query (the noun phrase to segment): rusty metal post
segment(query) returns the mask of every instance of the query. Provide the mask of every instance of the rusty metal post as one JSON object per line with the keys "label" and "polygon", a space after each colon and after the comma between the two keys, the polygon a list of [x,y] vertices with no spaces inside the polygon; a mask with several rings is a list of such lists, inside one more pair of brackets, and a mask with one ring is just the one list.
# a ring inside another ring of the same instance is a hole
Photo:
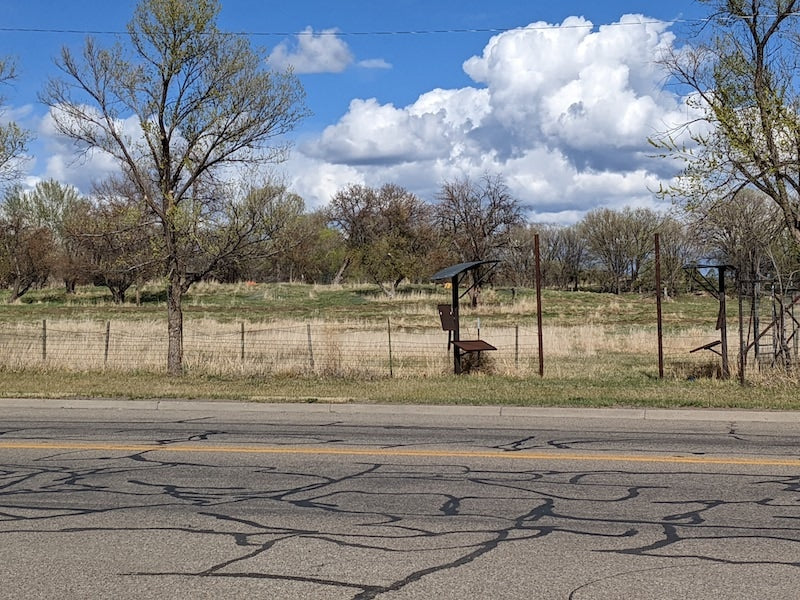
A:
{"label": "rusty metal post", "polygon": [[725,274],[726,266],[723,265],[718,267],[719,279],[718,283],[719,289],[719,310],[718,327],[720,330],[722,366],[722,375],[726,380],[730,375],[727,338],[727,316],[726,301]]}
{"label": "rusty metal post", "polygon": [[746,377],[745,373],[746,365],[746,348],[744,336],[743,303],[743,282],[739,279],[738,290],[738,304],[739,336],[739,382],[741,386],[745,386],[746,382]]}
{"label": "rusty metal post", "polygon": [[[460,328],[459,305],[458,282],[458,273],[451,278],[451,292],[452,296],[451,305],[451,310],[454,322],[453,337],[453,342],[460,341]],[[454,371],[455,374],[462,374],[461,353],[457,346],[453,343]]]}
{"label": "rusty metal post", "polygon": [[543,378],[544,372],[543,341],[542,318],[541,283],[540,245],[540,241],[539,234],[535,234],[534,239],[535,263],[535,276],[537,307],[537,326],[538,348],[539,372],[539,376]]}
{"label": "rusty metal post", "polygon": [[663,344],[662,307],[662,287],[661,272],[660,249],[660,234],[656,232],[654,237],[655,251],[655,269],[656,287],[657,327],[658,349],[658,366],[659,378],[663,380],[664,374]]}

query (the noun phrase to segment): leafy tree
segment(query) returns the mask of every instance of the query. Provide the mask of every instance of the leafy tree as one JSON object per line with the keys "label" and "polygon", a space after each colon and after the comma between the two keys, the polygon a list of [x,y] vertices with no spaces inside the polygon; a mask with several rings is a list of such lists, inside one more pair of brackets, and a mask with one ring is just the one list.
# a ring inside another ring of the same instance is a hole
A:
{"label": "leafy tree", "polygon": [[[23,129],[14,121],[4,120],[0,125],[0,182],[8,183],[17,179],[20,174],[21,163],[31,137],[30,132]],[[0,83],[8,83],[16,77],[16,67],[14,61],[9,58],[0,58]],[[0,96],[0,103],[4,100]]]}
{"label": "leafy tree", "polygon": [[328,215],[323,211],[300,214],[292,225],[281,233],[280,249],[271,266],[276,278],[319,283],[329,283],[333,280],[338,268],[343,262],[347,251],[341,231],[328,225]]}
{"label": "leafy tree", "polygon": [[[222,259],[213,270],[208,271],[208,275],[222,281],[232,281],[252,278],[261,265],[270,264],[276,266],[280,256],[302,242],[297,236],[297,224],[304,211],[304,203],[301,197],[291,192],[282,184],[274,182],[266,182],[259,186],[254,186],[239,192],[231,189],[218,191],[218,194],[241,193],[245,201],[243,206],[253,210],[256,220],[253,224],[257,227],[252,233],[261,239],[249,244],[245,248],[238,249]],[[237,208],[229,221],[241,221],[244,215]],[[225,231],[226,225],[218,224],[215,234],[218,238]],[[213,255],[208,255],[205,260],[209,261],[213,259]]]}
{"label": "leafy tree", "polygon": [[433,231],[430,207],[413,194],[396,185],[387,184],[378,189],[357,185],[351,185],[340,191],[332,198],[329,208],[329,219],[343,234],[349,253],[349,259],[373,281],[378,284],[389,297],[394,296],[398,286],[404,279],[414,279],[428,274],[430,269],[425,260],[435,241]]}
{"label": "leafy tree", "polygon": [[215,24],[221,7],[216,0],[141,0],[128,27],[126,42],[104,48],[89,36],[79,56],[64,47],[57,62],[63,77],[50,80],[41,98],[50,106],[56,129],[85,148],[101,150],[118,160],[159,224],[167,281],[168,373],[175,376],[183,372],[183,299],[191,285],[214,271],[223,262],[264,242],[271,229],[263,226],[267,206],[248,195],[218,194],[220,177],[238,165],[283,159],[287,148],[279,137],[291,130],[306,113],[302,87],[292,73],[267,70],[264,52],[253,49],[245,37],[221,32]]}
{"label": "leafy tree", "polygon": [[800,241],[800,105],[797,53],[800,48],[800,0],[700,0],[710,6],[711,18],[705,42],[679,48],[664,58],[664,63],[678,84],[689,90],[690,104],[696,119],[652,140],[667,156],[685,160],[683,172],[676,185],[665,192],[691,203],[729,201],[743,188],[752,187],[771,199],[779,209],[782,221],[796,240]]}
{"label": "leafy tree", "polygon": [[8,301],[14,302],[33,287],[45,283],[50,274],[53,262],[54,246],[52,234],[48,228],[37,224],[31,215],[29,200],[25,192],[19,186],[7,190],[0,212],[0,281],[12,289]]}
{"label": "leafy tree", "polygon": [[68,235],[67,224],[69,220],[74,220],[77,214],[81,213],[83,208],[88,206],[88,201],[80,196],[75,188],[63,185],[51,179],[37,183],[33,190],[25,195],[31,221],[34,226],[48,229],[51,233],[54,245],[54,254],[52,268],[53,276],[63,279],[67,293],[74,293],[76,284],[86,276],[83,258],[73,239]]}

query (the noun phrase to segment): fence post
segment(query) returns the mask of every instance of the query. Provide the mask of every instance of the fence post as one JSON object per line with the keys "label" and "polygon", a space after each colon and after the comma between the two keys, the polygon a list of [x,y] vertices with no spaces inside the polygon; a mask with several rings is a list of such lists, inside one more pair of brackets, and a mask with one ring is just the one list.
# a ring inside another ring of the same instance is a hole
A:
{"label": "fence post", "polygon": [[104,367],[107,366],[108,358],[109,354],[110,338],[110,321],[107,321],[106,324],[105,338],[104,351]]}
{"label": "fence post", "polygon": [[245,359],[245,326],[244,322],[241,322],[240,335],[240,359],[243,363]]}
{"label": "fence post", "polygon": [[387,317],[388,344],[389,356],[389,374],[391,379],[393,376],[393,360],[392,347],[391,328],[391,324],[390,319],[391,318]]}
{"label": "fence post", "polygon": [[46,319],[43,319],[42,324],[42,361],[46,361],[47,355],[47,332]]}
{"label": "fence post", "polygon": [[310,366],[311,370],[313,371],[315,367],[315,363],[314,358],[312,342],[311,329],[310,323],[307,323],[307,339],[309,356]]}
{"label": "fence post", "polygon": [[515,368],[519,369],[519,326],[517,323],[515,326]]}

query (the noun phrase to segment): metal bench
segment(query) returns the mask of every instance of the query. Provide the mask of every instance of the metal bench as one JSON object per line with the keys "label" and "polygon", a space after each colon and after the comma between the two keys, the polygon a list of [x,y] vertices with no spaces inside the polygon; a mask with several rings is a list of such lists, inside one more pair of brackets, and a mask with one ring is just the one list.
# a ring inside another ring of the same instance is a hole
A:
{"label": "metal bench", "polygon": [[463,354],[477,352],[497,350],[497,348],[485,341],[477,339],[475,340],[453,340],[453,334],[456,329],[456,323],[452,312],[452,308],[450,304],[439,304],[437,307],[440,318],[442,329],[448,332],[448,352],[452,345]]}

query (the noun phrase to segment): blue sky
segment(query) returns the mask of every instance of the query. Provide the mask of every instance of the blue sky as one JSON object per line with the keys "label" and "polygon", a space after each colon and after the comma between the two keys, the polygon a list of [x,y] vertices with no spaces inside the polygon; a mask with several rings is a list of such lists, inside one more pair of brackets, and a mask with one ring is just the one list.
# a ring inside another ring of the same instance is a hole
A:
{"label": "blue sky", "polygon": [[[312,114],[293,135],[294,152],[281,171],[310,208],[323,206],[336,190],[352,182],[377,186],[391,181],[432,200],[442,181],[464,176],[476,178],[487,172],[502,174],[513,191],[530,209],[531,220],[570,222],[596,206],[659,206],[651,190],[669,179],[672,167],[649,158],[646,137],[685,113],[682,98],[663,86],[664,76],[655,66],[657,53],[678,43],[705,8],[690,0],[659,2],[624,0],[609,1],[429,0],[364,0],[269,2],[262,0],[222,0],[221,29],[250,33],[253,44],[265,47],[274,66],[293,65],[306,90]],[[0,0],[0,54],[15,56],[21,74],[5,91],[6,114],[37,133],[26,182],[52,177],[88,192],[91,181],[105,176],[113,166],[101,157],[78,163],[48,124],[47,110],[36,99],[47,77],[56,74],[52,61],[63,45],[79,49],[88,31],[109,44],[123,31],[136,3],[131,0]]]}

